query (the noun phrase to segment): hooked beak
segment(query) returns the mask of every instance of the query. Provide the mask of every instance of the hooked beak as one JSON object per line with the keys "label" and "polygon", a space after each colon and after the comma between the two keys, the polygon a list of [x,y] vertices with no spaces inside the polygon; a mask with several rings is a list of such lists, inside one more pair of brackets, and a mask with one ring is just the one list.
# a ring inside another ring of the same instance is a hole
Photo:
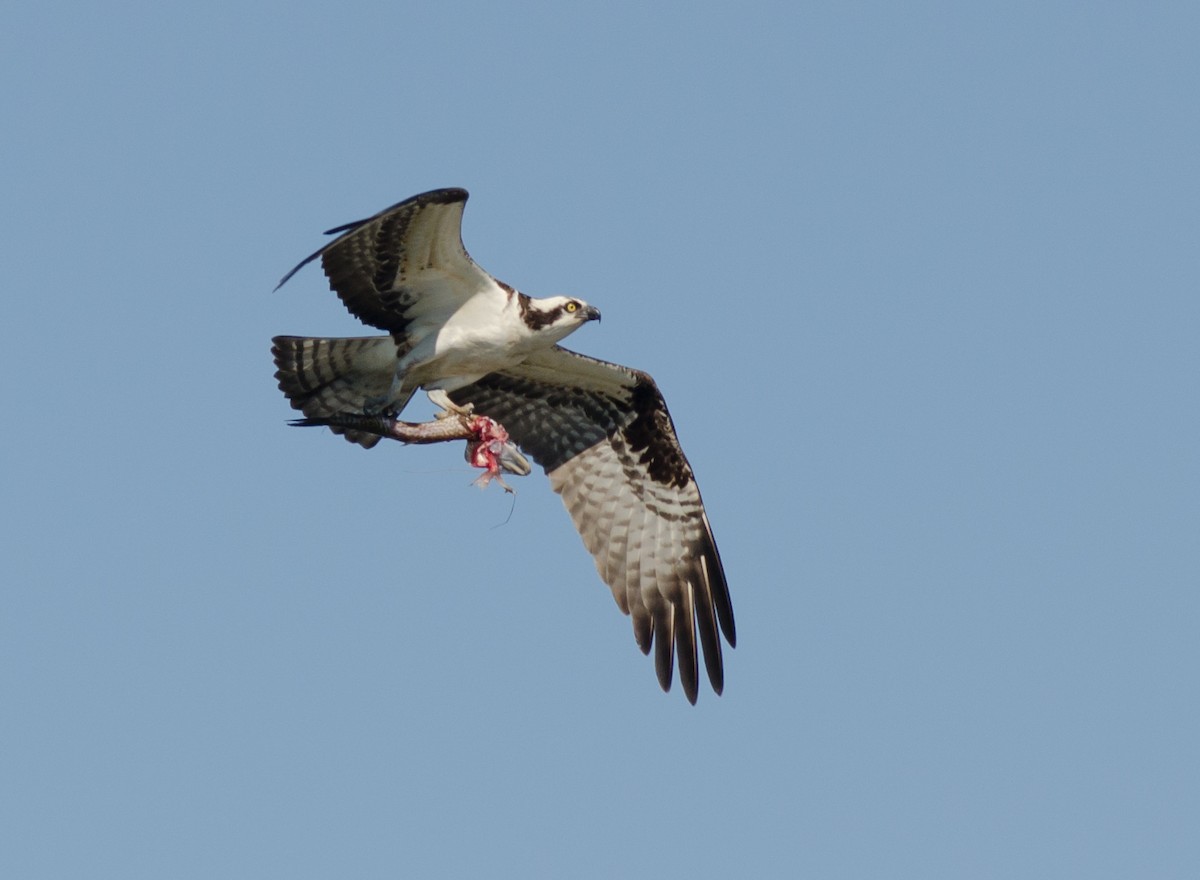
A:
{"label": "hooked beak", "polygon": [[601,312],[596,308],[592,306],[588,306],[584,313],[584,317],[588,321],[596,320],[598,323],[601,319]]}

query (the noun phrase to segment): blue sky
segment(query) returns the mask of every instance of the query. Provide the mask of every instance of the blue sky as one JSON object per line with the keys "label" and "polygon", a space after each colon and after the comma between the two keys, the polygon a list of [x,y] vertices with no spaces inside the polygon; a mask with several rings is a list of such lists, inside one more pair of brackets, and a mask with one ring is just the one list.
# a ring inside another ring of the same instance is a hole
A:
{"label": "blue sky", "polygon": [[[553,4],[43,4],[10,10],[0,42],[4,156],[0,179],[6,269],[0,580],[0,875],[25,878],[608,877],[1195,877],[1200,870],[1200,648],[1199,326],[1200,322],[1200,14],[1194,4],[630,4],[576,11]],[[739,634],[722,697],[665,695],[542,474],[520,480],[517,499],[473,489],[458,447],[358,449],[326,434],[287,428],[291,412],[271,379],[270,336],[362,334],[312,267],[274,294],[277,278],[322,242],[321,231],[439,185],[469,188],[465,242],[480,265],[532,295],[574,294],[602,308],[605,319],[570,338],[572,348],[651,371],[663,390],[704,494],[730,580]]]}

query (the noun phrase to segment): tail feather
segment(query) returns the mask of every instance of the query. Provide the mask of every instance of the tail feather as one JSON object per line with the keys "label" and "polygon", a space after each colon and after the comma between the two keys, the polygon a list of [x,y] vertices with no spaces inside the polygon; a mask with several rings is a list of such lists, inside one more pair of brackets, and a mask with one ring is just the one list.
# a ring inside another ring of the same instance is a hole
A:
{"label": "tail feather", "polygon": [[[272,353],[278,370],[275,375],[280,389],[288,398],[293,408],[301,411],[309,418],[322,418],[349,412],[361,413],[371,399],[382,397],[390,388],[397,355],[396,345],[391,336],[351,338],[318,338],[279,336],[273,339]],[[365,448],[372,448],[381,438],[376,434],[330,425],[330,430]]]}

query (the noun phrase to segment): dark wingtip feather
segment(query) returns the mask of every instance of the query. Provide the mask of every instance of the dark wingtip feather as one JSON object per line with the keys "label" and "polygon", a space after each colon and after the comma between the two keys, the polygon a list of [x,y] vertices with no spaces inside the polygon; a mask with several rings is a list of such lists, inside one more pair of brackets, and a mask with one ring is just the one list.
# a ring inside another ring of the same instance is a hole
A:
{"label": "dark wingtip feather", "polygon": [[355,221],[341,225],[325,230],[323,234],[328,235],[333,235],[359,228],[367,223],[371,218]]}
{"label": "dark wingtip feather", "polygon": [[[696,600],[696,623],[700,639],[707,674],[714,691],[719,695],[723,692],[723,664],[719,632],[714,610],[711,589],[700,588]],[[697,579],[703,584],[703,570],[700,570]]]}
{"label": "dark wingtip feather", "polygon": [[669,610],[656,620],[655,631],[655,667],[660,686],[664,692],[669,692],[672,684],[674,659],[673,617]]}
{"label": "dark wingtip feather", "polygon": [[324,252],[324,247],[307,257],[299,263],[283,276],[273,290],[273,292],[278,290],[297,273],[300,269],[320,256]]}
{"label": "dark wingtip feather", "polygon": [[636,644],[643,654],[648,656],[652,646],[654,635],[652,618],[641,605],[631,611]]}
{"label": "dark wingtip feather", "polygon": [[698,696],[698,663],[693,604],[690,587],[685,584],[683,590],[683,601],[674,608],[674,627],[676,639],[676,651],[680,682],[690,703],[695,704]]}
{"label": "dark wingtip feather", "polygon": [[714,605],[721,630],[731,648],[736,648],[736,630],[733,613],[727,589],[722,576],[720,588],[714,586],[713,591]]}
{"label": "dark wingtip feather", "polygon": [[705,524],[707,532],[707,545],[701,555],[710,586],[714,607],[721,631],[732,648],[736,646],[736,629],[728,586],[719,554],[706,517]]}

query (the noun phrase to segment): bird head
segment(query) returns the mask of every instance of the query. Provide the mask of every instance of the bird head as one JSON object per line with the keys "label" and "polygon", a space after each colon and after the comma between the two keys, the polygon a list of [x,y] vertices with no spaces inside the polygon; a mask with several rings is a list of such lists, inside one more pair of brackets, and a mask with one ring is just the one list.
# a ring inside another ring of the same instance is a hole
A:
{"label": "bird head", "polygon": [[601,314],[598,309],[577,298],[561,296],[553,296],[544,298],[530,298],[522,303],[522,318],[528,327],[540,336],[548,336],[557,342],[587,322],[601,320]]}

